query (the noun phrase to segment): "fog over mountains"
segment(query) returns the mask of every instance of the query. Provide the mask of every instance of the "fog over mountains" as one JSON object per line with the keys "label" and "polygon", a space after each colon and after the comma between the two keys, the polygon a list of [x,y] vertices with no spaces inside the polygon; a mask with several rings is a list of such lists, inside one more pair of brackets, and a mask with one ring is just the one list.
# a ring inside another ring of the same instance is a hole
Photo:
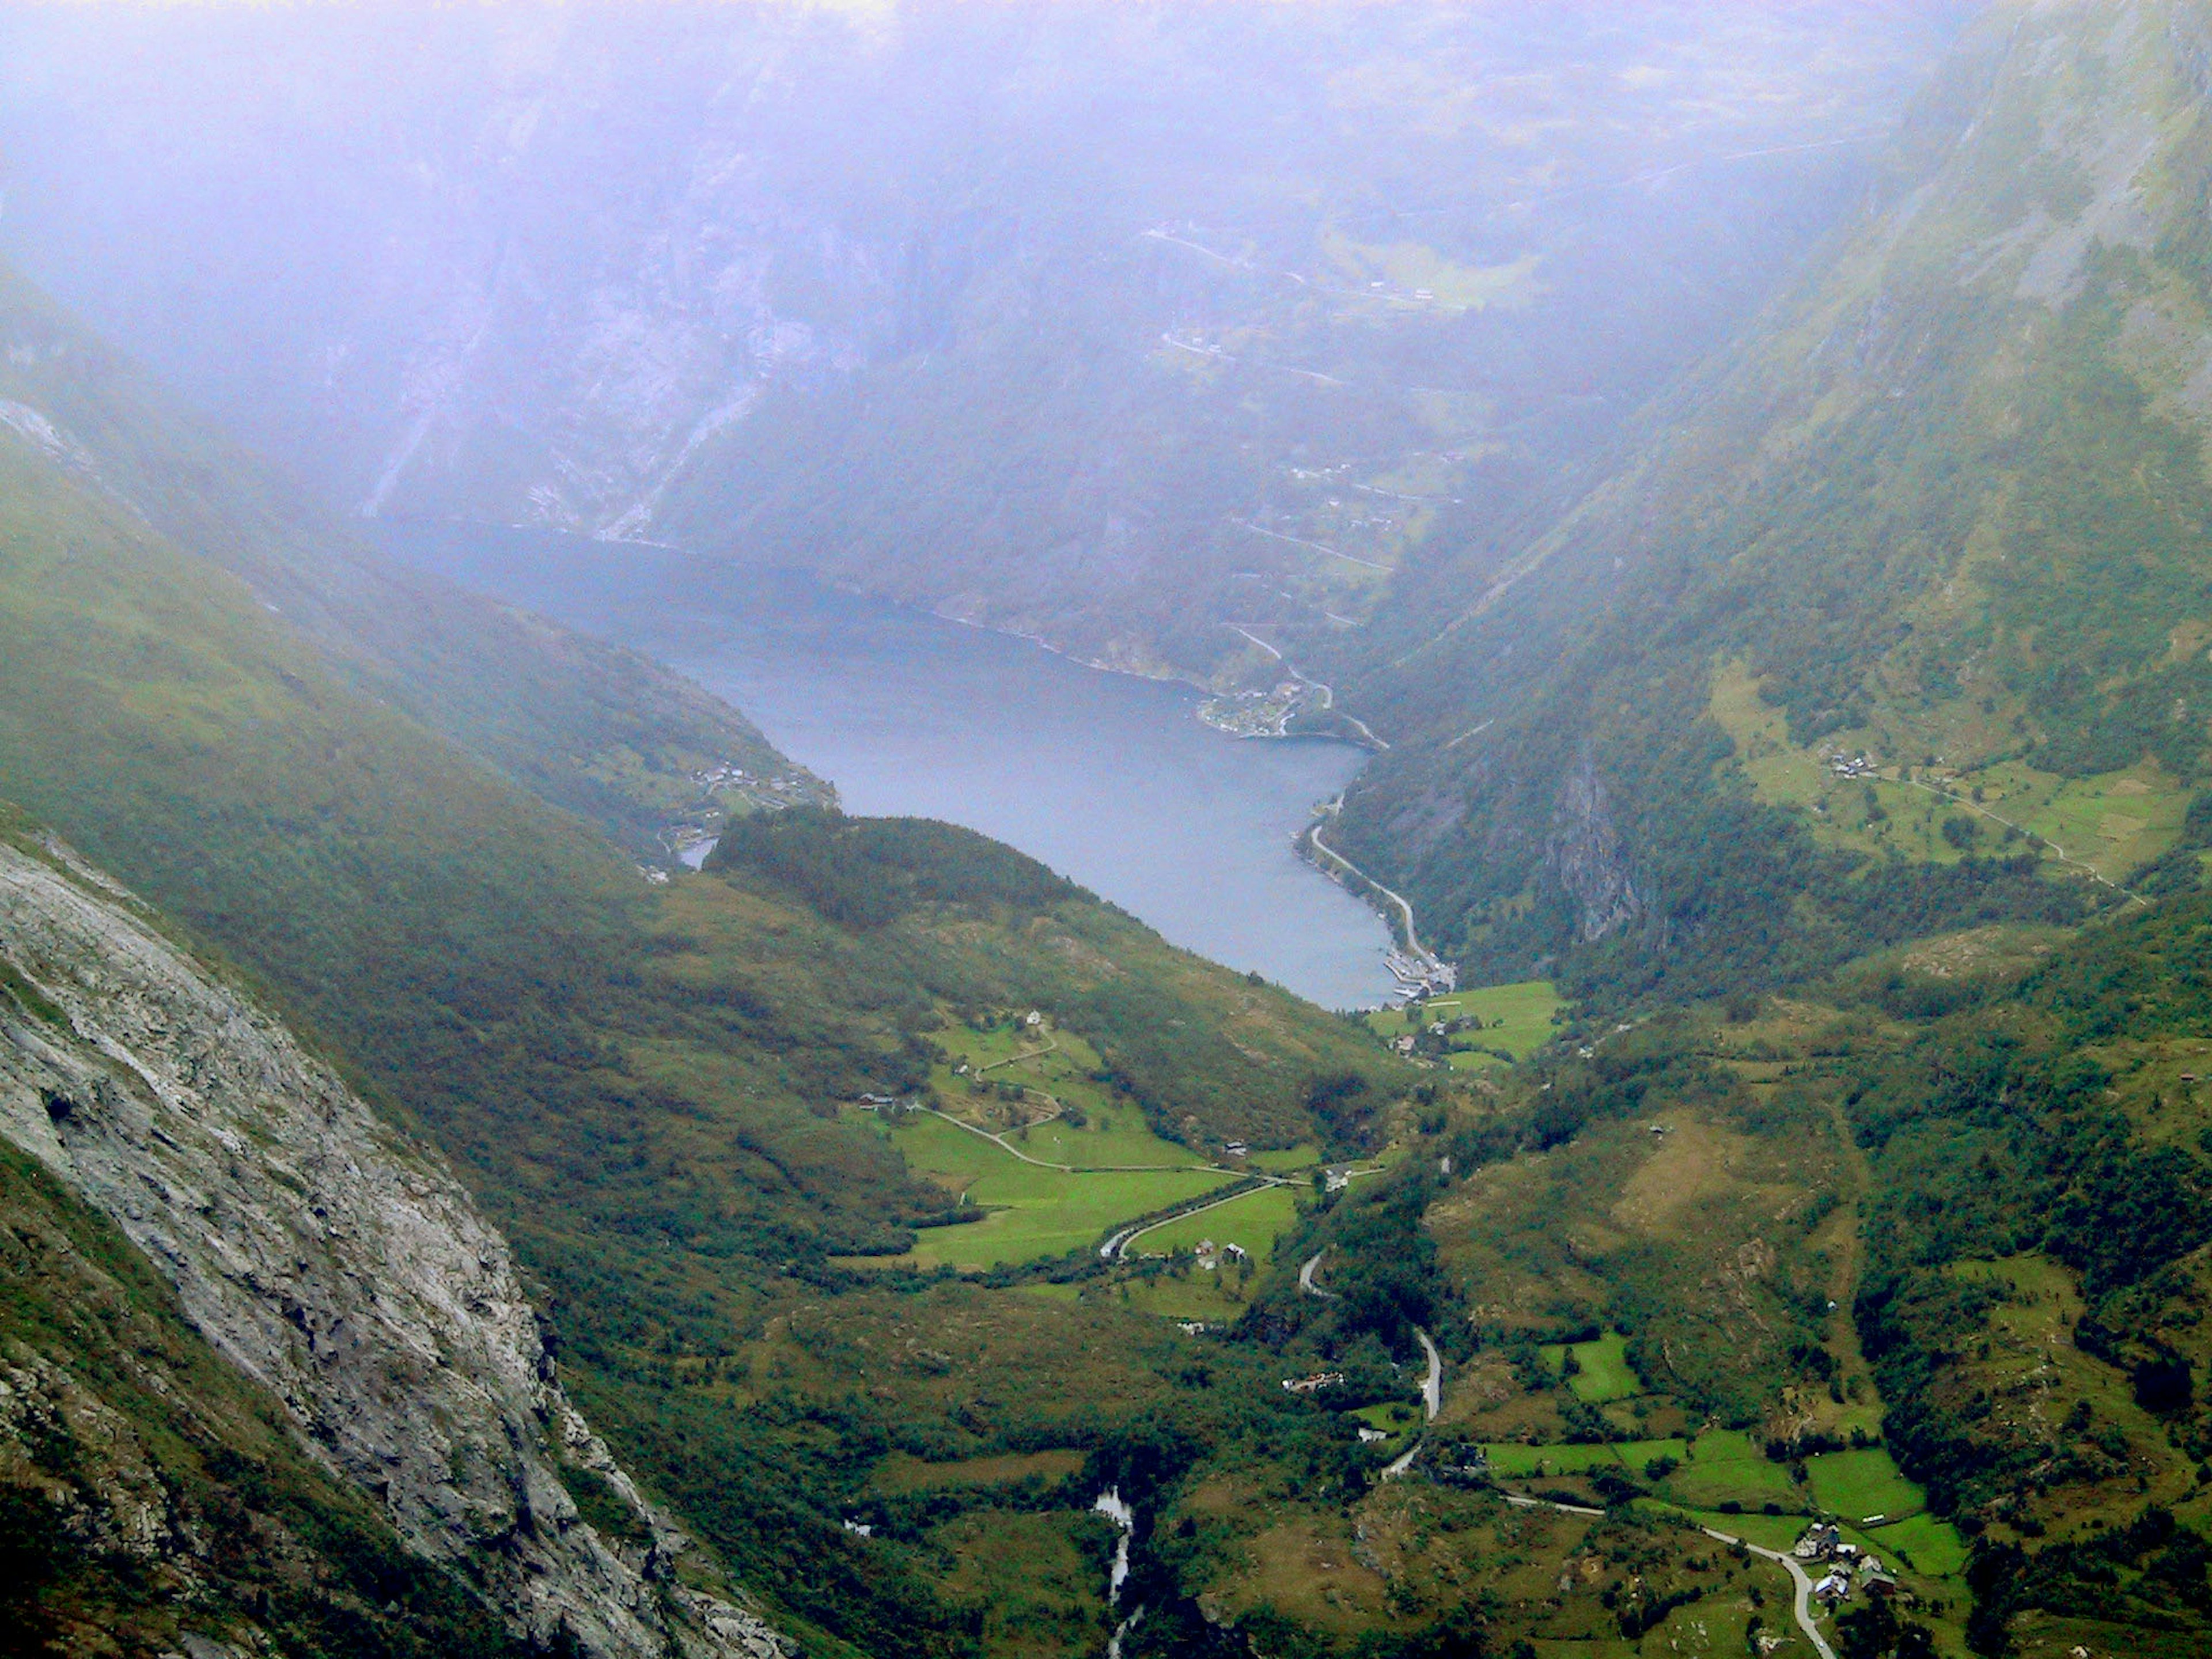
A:
{"label": "fog over mountains", "polygon": [[1476,526],[1549,501],[1617,440],[1624,416],[1762,301],[1864,186],[1884,135],[1962,9],[1845,4],[1137,6],[1073,4],[854,10],[757,6],[43,9],[10,20],[1,140],[14,160],[9,240],[32,270],[248,437],[356,511],[525,523],[681,544],[716,560],[788,562],[1146,671],[1230,678],[1264,660],[1226,622],[1328,631],[1373,612],[1388,577]]}
{"label": "fog over mountains", "polygon": [[[932,0],[865,4],[0,4],[0,1659],[2177,1659],[2212,1647],[2212,0],[1441,4],[1435,0]],[[824,767],[705,688],[802,686],[867,608],[883,653],[988,646],[1049,667],[1076,720],[1005,718],[1040,677],[848,673],[847,745],[967,702],[925,747],[1073,822],[1067,740],[1127,809],[1104,830],[1201,872],[1146,733],[1331,767],[1304,823],[1224,811],[1359,926],[1389,927],[1390,1006],[1337,1012],[1182,948],[1036,854],[948,821],[848,811]],[[1172,685],[1121,679],[936,618],[976,623]],[[774,655],[736,617],[788,607]]]}

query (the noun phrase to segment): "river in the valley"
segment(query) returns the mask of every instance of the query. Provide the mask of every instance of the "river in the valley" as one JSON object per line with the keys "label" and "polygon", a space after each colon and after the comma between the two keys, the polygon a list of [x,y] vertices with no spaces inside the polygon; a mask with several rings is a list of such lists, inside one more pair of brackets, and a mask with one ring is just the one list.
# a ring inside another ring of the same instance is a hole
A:
{"label": "river in the valley", "polygon": [[933,817],[969,825],[1022,849],[1137,915],[1175,942],[1241,970],[1252,969],[1328,1007],[1375,1006],[1391,988],[1382,957],[1390,940],[1380,917],[1297,859],[1291,842],[1317,803],[1339,793],[1361,764],[1359,750],[1331,742],[1238,741],[1208,729],[1194,718],[1200,695],[1188,688],[1094,670],[1031,644],[787,575],[720,584],[709,593],[665,574],[673,566],[653,550],[516,530],[385,526],[386,544],[402,556],[669,663],[741,708],[783,751],[836,784],[848,811]]}

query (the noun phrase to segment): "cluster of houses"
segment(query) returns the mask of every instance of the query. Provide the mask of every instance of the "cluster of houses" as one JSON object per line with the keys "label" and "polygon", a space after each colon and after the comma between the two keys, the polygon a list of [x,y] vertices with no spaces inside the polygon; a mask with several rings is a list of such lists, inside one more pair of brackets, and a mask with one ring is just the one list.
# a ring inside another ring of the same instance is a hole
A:
{"label": "cluster of houses", "polygon": [[1828,757],[1829,769],[1837,777],[1844,779],[1871,778],[1878,775],[1876,763],[1863,753],[1854,756],[1845,756],[1839,753]]}
{"label": "cluster of houses", "polygon": [[1316,1372],[1303,1377],[1283,1379],[1281,1385],[1285,1392],[1297,1395],[1312,1395],[1329,1387],[1342,1386],[1346,1381],[1346,1375],[1340,1371]]}
{"label": "cluster of houses", "polygon": [[756,805],[773,805],[787,804],[795,799],[802,799],[811,793],[805,779],[793,776],[766,776],[752,775],[732,763],[726,762],[691,771],[690,777],[708,798],[726,791],[735,791]]}
{"label": "cluster of houses", "polygon": [[[1879,1559],[1840,1538],[1838,1528],[1833,1523],[1817,1523],[1808,1529],[1793,1547],[1791,1554],[1802,1562],[1821,1564],[1826,1571],[1813,1585],[1812,1595],[1832,1607],[1858,1591],[1872,1595],[1887,1595],[1894,1590],[1897,1582]],[[1863,1524],[1881,1524],[1887,1516],[1865,1516]]]}
{"label": "cluster of houses", "polygon": [[1280,738],[1287,735],[1289,724],[1304,708],[1310,696],[1308,688],[1293,680],[1284,681],[1269,691],[1249,690],[1209,698],[1198,711],[1200,721],[1229,735],[1243,738]]}
{"label": "cluster of houses", "polygon": [[1231,1261],[1249,1265],[1251,1257],[1244,1246],[1233,1242],[1218,1245],[1210,1237],[1199,1241],[1194,1252],[1197,1266],[1203,1271],[1213,1271]]}

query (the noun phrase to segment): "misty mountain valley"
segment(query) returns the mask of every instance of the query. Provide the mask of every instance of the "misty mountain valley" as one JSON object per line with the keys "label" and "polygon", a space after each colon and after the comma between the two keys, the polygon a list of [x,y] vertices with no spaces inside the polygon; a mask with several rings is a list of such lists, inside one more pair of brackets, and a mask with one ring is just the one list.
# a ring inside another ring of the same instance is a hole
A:
{"label": "misty mountain valley", "polygon": [[2212,0],[0,0],[0,1659],[2194,1659],[2212,1652]]}

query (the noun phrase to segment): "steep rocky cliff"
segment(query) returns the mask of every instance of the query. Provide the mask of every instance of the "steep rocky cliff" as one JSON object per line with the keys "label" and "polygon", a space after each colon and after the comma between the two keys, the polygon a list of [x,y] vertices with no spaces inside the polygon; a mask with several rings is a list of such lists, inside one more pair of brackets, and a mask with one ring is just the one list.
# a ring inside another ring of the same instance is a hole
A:
{"label": "steep rocky cliff", "polygon": [[[223,1358],[272,1396],[311,1456],[369,1496],[407,1547],[474,1584],[514,1632],[541,1645],[567,1638],[588,1655],[770,1659],[785,1649],[757,1615],[696,1587],[713,1575],[679,1568],[689,1542],[640,1492],[566,1397],[507,1248],[440,1160],[380,1120],[272,1017],[167,937],[144,906],[57,842],[20,827],[0,846],[0,1132],[119,1229],[173,1285],[185,1316]],[[0,1408],[0,1443],[54,1415],[95,1426],[117,1415],[33,1351],[12,1348]],[[167,1538],[188,1558],[191,1539],[165,1520],[156,1481],[133,1477],[145,1460],[118,1452],[103,1529],[158,1558]],[[122,1446],[130,1426],[119,1419],[94,1438]]]}

